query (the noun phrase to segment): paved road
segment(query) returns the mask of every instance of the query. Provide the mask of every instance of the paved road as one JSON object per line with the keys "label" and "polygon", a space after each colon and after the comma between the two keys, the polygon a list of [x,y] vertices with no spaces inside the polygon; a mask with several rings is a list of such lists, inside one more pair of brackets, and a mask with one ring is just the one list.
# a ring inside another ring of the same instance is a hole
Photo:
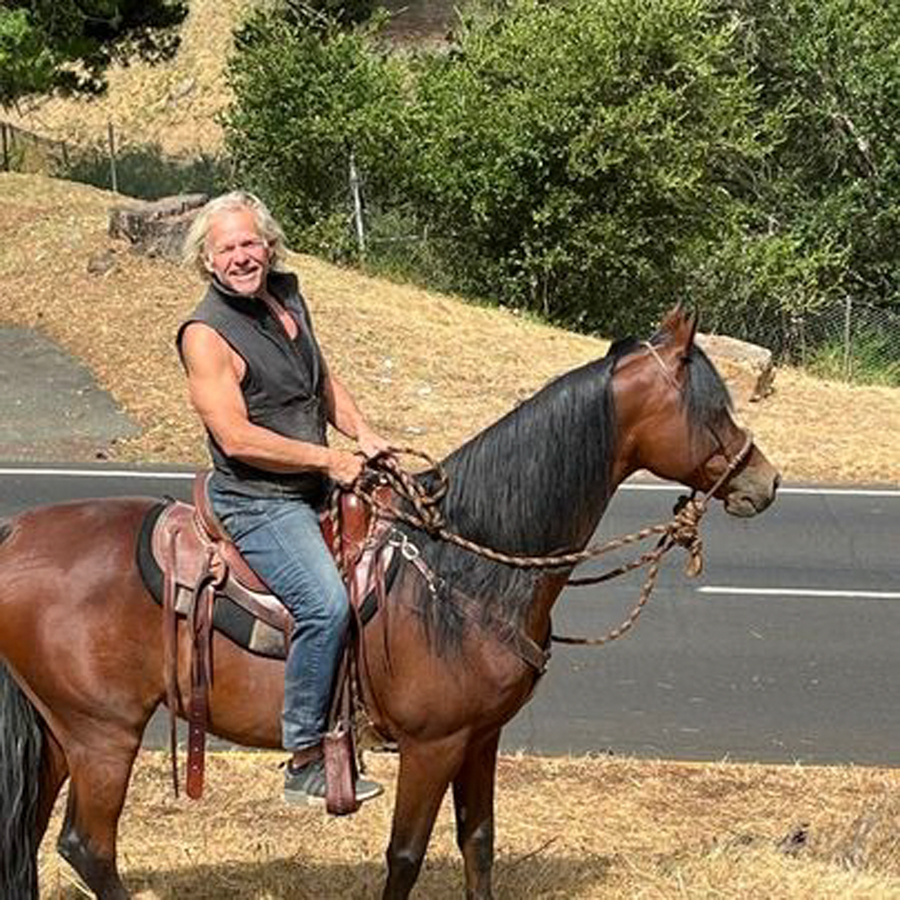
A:
{"label": "paved road", "polygon": [[[705,522],[707,570],[697,582],[684,579],[677,562],[664,568],[649,607],[630,636],[601,649],[556,647],[549,672],[531,702],[504,731],[504,749],[546,753],[612,753],[654,758],[709,760],[718,759],[900,765],[900,490],[849,490],[793,487],[783,489],[775,506],[757,521],[739,522],[714,509]],[[80,475],[45,469],[0,468],[0,516],[29,506],[75,497],[133,494],[188,496],[186,473],[156,477],[142,470],[121,472],[99,467]],[[561,633],[599,633],[623,620],[637,595],[638,582],[614,582],[599,589],[567,590],[558,603],[554,629]],[[615,498],[597,537],[626,532],[666,518],[679,490],[655,484],[626,485]]]}

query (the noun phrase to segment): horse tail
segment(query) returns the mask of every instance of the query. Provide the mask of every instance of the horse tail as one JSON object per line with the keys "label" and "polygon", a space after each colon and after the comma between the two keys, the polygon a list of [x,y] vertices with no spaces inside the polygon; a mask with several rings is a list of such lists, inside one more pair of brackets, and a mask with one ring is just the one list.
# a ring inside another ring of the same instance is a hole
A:
{"label": "horse tail", "polygon": [[39,795],[42,740],[39,717],[35,709],[13,679],[5,665],[0,661],[0,897],[16,900],[27,900],[38,897],[36,826]]}

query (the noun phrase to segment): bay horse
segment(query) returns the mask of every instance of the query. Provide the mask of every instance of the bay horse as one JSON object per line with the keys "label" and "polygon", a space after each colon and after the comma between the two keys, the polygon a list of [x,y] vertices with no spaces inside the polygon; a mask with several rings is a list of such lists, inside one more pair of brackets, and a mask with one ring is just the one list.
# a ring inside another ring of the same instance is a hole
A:
{"label": "bay horse", "polygon": [[[17,900],[37,895],[36,853],[61,786],[69,779],[68,802],[57,847],[100,900],[128,897],[116,867],[116,833],[132,768],[147,721],[165,698],[162,613],[145,588],[134,561],[138,534],[154,498],[88,500],[32,509],[0,525],[0,706],[0,895]],[[619,341],[606,356],[557,378],[444,460],[451,487],[441,503],[446,524],[457,533],[507,553],[544,554],[586,546],[618,484],[640,468],[703,492],[727,475],[714,494],[734,516],[753,516],[773,501],[780,475],[754,444],[729,475],[727,469],[749,437],[734,421],[727,388],[695,340],[695,319],[676,307],[649,342]],[[442,798],[452,785],[457,839],[464,863],[466,897],[490,899],[493,857],[495,772],[500,730],[530,697],[540,673],[487,625],[501,620],[541,648],[549,644],[552,608],[569,571],[524,570],[497,563],[403,525],[407,536],[452,593],[432,592],[412,565],[400,569],[384,603],[363,632],[357,651],[365,669],[362,699],[378,730],[394,740],[400,753],[396,800],[388,849],[384,898],[407,898],[416,882]],[[279,748],[283,664],[250,654],[216,634],[209,705],[210,732],[241,745]],[[447,599],[462,595],[476,600],[480,614]],[[188,673],[182,664],[178,676],[181,696],[188,696]]]}

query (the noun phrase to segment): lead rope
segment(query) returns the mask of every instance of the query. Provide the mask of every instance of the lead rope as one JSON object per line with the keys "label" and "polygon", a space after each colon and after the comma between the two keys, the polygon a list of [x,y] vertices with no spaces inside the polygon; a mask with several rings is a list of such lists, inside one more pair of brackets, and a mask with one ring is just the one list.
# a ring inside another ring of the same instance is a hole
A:
{"label": "lead rope", "polygon": [[[702,570],[702,540],[699,533],[699,525],[712,497],[746,459],[754,441],[747,430],[745,443],[710,489],[698,500],[696,492],[679,498],[673,519],[580,551],[535,556],[504,553],[470,540],[448,529],[439,510],[440,500],[446,495],[449,482],[443,467],[424,452],[409,448],[397,448],[370,458],[366,465],[366,474],[354,484],[352,491],[383,517],[408,524],[434,538],[444,540],[490,560],[518,568],[562,569],[571,567],[655,535],[660,536],[657,546],[631,561],[600,575],[568,580],[567,585],[586,586],[600,583],[645,566],[649,567],[636,604],[622,623],[599,638],[551,636],[558,643],[600,645],[616,639],[630,630],[645,607],[654,588],[662,558],[677,545],[689,553],[684,572],[689,577],[696,577]],[[433,489],[428,489],[413,475],[402,467],[398,458],[402,455],[414,456],[427,462],[438,483]],[[376,486],[390,484],[392,491],[412,506],[412,512],[394,507],[377,495]],[[720,446],[724,447],[716,434]]]}

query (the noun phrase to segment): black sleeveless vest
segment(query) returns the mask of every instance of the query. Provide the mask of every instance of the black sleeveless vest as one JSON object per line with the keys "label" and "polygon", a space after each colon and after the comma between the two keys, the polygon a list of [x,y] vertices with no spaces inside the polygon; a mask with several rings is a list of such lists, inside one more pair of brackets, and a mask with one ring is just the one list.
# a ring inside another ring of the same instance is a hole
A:
{"label": "black sleeveless vest", "polygon": [[[310,316],[295,274],[270,271],[267,285],[270,292],[283,304],[298,326],[297,338],[291,340],[280,323],[261,300],[233,293],[217,281],[211,283],[203,300],[179,329],[176,340],[180,355],[184,328],[192,322],[202,322],[215,330],[244,360],[247,369],[240,385],[250,422],[282,435],[318,445],[325,446],[327,423],[324,396],[323,359],[312,329]],[[226,455],[207,429],[207,437],[214,468],[213,479],[216,487],[250,497],[295,496],[314,504],[321,502],[326,492],[327,478],[316,472],[288,473],[269,472]]]}

